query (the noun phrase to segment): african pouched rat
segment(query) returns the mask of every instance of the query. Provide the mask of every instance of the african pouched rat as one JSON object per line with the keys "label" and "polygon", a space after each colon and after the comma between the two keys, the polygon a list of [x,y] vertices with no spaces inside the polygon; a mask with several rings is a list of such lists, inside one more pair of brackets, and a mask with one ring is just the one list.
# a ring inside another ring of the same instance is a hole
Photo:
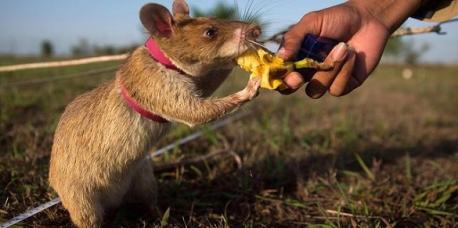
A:
{"label": "african pouched rat", "polygon": [[[119,207],[122,202],[145,203],[150,208],[154,207],[156,195],[156,186],[150,161],[146,157],[151,146],[168,131],[170,124],[163,120],[183,123],[192,126],[208,122],[228,114],[256,96],[259,85],[257,78],[250,80],[245,89],[223,98],[208,98],[226,78],[235,64],[234,58],[250,48],[245,39],[256,39],[260,33],[259,27],[248,23],[205,18],[190,18],[187,3],[183,0],[175,0],[173,4],[173,15],[163,6],[156,4],[147,4],[140,10],[140,20],[165,55],[179,69],[170,69],[150,56],[150,52],[144,46],[137,48],[120,68],[116,75],[116,79],[80,96],[68,105],[60,120],[55,133],[51,156],[49,176],[50,185],[56,190],[64,206],[70,213],[72,221],[79,227],[100,227],[105,213],[108,209]],[[144,111],[154,113],[155,118],[145,118]]]}

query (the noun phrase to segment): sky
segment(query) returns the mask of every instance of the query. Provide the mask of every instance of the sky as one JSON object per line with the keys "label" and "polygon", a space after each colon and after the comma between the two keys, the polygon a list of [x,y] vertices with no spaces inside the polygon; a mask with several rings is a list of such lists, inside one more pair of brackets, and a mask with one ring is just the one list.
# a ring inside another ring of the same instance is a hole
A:
{"label": "sky", "polygon": [[[12,53],[18,55],[35,55],[39,53],[40,43],[46,39],[53,42],[57,54],[64,55],[69,54],[71,47],[83,38],[95,45],[105,45],[126,46],[130,44],[143,42],[145,36],[138,18],[138,11],[144,4],[153,1],[135,0],[51,0],[0,0],[0,54]],[[272,23],[265,29],[264,34],[271,34],[297,22],[305,13],[338,4],[344,1],[336,0],[255,0],[256,10],[261,8],[263,17]],[[430,47],[429,51],[423,55],[422,61],[427,62],[458,63],[458,23],[451,23],[443,26],[443,30],[449,34],[442,36],[434,34],[420,35],[407,39],[419,46],[428,43]],[[190,7],[197,7],[205,10],[210,8],[218,1],[214,0],[187,0]],[[406,22],[406,26],[423,26],[432,24],[410,19]],[[170,8],[173,0],[155,0],[155,2]],[[236,0],[242,12],[246,7],[248,0]],[[227,0],[229,4],[235,0]]]}

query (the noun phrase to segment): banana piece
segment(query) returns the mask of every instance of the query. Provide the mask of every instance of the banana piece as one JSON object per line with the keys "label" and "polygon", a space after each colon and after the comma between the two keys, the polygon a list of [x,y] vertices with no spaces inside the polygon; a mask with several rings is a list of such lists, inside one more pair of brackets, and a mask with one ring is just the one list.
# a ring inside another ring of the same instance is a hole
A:
{"label": "banana piece", "polygon": [[256,50],[249,50],[237,58],[237,64],[244,70],[251,73],[250,77],[257,77],[261,78],[261,87],[266,89],[275,90],[277,89],[282,90],[288,88],[283,83],[282,78],[288,73],[296,69],[300,69],[309,68],[319,70],[328,70],[332,68],[332,66],[317,62],[311,59],[306,58],[296,62],[285,62],[284,60],[261,48]]}

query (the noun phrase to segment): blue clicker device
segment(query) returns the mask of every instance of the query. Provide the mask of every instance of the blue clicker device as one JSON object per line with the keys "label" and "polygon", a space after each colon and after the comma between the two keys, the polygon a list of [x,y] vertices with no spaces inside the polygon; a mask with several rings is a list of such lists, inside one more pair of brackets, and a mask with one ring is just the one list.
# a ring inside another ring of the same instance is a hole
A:
{"label": "blue clicker device", "polygon": [[306,58],[310,58],[317,61],[322,62],[323,62],[328,55],[331,51],[339,42],[335,40],[310,34],[307,34],[304,38],[303,42],[302,43],[301,48],[296,57],[296,61],[302,60],[302,59]]}

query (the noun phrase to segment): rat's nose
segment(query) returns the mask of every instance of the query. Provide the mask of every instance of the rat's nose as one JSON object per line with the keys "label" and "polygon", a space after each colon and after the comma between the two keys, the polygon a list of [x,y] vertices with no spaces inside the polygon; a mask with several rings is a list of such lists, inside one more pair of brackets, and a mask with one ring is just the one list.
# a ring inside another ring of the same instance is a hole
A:
{"label": "rat's nose", "polygon": [[254,39],[258,38],[261,35],[262,31],[261,33],[261,28],[259,26],[255,25],[253,26],[251,26],[247,32],[247,34],[250,38]]}

